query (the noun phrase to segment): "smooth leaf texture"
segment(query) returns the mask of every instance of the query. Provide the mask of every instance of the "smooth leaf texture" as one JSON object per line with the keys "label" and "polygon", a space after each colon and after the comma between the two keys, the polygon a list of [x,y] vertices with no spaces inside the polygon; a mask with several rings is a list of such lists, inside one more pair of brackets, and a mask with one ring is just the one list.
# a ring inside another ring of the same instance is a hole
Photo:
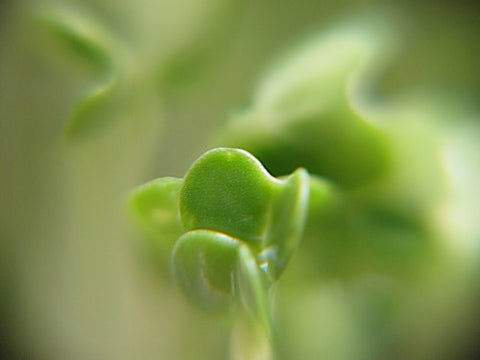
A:
{"label": "smooth leaf texture", "polygon": [[205,307],[210,308],[224,307],[229,303],[235,292],[233,279],[238,257],[238,249],[242,245],[241,241],[227,235],[207,230],[195,230],[186,233],[179,238],[172,253],[172,265],[175,277],[187,295]]}
{"label": "smooth leaf texture", "polygon": [[145,235],[148,240],[149,250],[154,252],[155,261],[163,263],[167,262],[168,254],[172,250],[174,243],[183,232],[180,221],[179,210],[179,195],[182,179],[174,178],[161,178],[150,182],[140,187],[131,193],[129,204],[139,228]]}
{"label": "smooth leaf texture", "polygon": [[308,214],[309,194],[310,196],[309,183],[309,176],[307,171],[303,169],[298,169],[292,175],[281,181],[282,185],[275,197],[269,220],[269,224],[259,258],[262,268],[273,280],[278,278],[285,267],[290,257],[299,245],[301,239]]}
{"label": "smooth leaf texture", "polygon": [[260,321],[267,334],[271,335],[271,322],[264,280],[255,258],[249,248],[238,239],[217,232],[206,230],[195,230],[186,233],[178,239],[172,254],[172,265],[174,276],[185,292],[191,299],[207,308],[217,309],[229,305],[236,295],[240,302],[248,311],[252,315]]}
{"label": "smooth leaf texture", "polygon": [[161,237],[167,234],[181,235],[182,230],[179,218],[179,211],[178,207],[179,199],[179,194],[182,183],[182,179],[166,177],[154,180],[138,188],[132,193],[130,203],[136,217],[141,223],[144,230],[154,236]]}

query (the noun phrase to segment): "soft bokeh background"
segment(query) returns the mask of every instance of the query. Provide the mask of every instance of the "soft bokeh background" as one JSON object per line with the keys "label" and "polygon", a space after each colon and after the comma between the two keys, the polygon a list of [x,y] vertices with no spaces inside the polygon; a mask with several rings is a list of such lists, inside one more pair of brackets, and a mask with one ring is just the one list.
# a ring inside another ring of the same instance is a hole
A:
{"label": "soft bokeh background", "polygon": [[[465,1],[395,1],[325,1],[143,0],[25,1],[0,2],[0,351],[4,359],[223,359],[229,351],[228,319],[215,317],[190,307],[170,284],[168,273],[157,270],[145,258],[125,210],[125,200],[131,188],[159,176],[182,176],[193,160],[203,152],[230,112],[248,103],[254,85],[272,61],[299,40],[336,22],[367,13],[383,15],[399,34],[396,57],[376,88],[381,96],[397,96],[413,90],[430,92],[453,99],[467,113],[478,113],[480,100],[480,26],[478,8]],[[48,24],[65,14],[83,23],[93,24],[106,39],[105,61],[74,51]],[[95,86],[107,86],[107,100],[93,106],[89,115],[100,125],[75,139],[65,140],[65,126],[83,97]],[[445,346],[449,358],[475,357],[474,342],[478,332],[476,304],[466,303],[472,309],[464,327],[458,325],[457,337]],[[339,303],[345,300],[336,286],[306,298],[300,309],[308,309],[308,301],[322,304],[313,319],[330,318],[333,323],[349,322]],[[356,290],[359,299],[382,306],[383,293],[370,300],[369,284],[385,280],[374,278]],[[434,358],[436,343],[411,351],[418,358]],[[297,341],[307,359],[309,342],[307,337]],[[356,358],[348,351],[335,353],[339,359]],[[360,348],[352,336],[352,349]],[[110,95],[109,80],[115,78]],[[345,333],[341,326],[332,333]],[[470,287],[479,286],[473,279]]]}

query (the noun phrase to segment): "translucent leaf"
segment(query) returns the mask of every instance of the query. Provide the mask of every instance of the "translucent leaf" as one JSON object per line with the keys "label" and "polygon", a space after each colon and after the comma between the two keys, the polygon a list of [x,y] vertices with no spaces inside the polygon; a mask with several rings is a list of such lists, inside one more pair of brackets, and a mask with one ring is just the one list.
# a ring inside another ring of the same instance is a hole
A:
{"label": "translucent leaf", "polygon": [[155,257],[164,261],[167,259],[175,241],[183,232],[180,220],[178,205],[179,201],[179,191],[182,183],[182,179],[172,178],[161,178],[150,182],[140,187],[133,192],[130,199],[130,207],[135,218],[140,228],[150,241],[150,247],[154,253]]}
{"label": "translucent leaf", "polygon": [[235,292],[233,280],[236,267],[238,252],[241,242],[237,239],[217,232],[206,230],[195,230],[186,233],[179,238],[172,253],[172,267],[177,282],[191,299],[205,307],[216,309],[229,304]]}
{"label": "translucent leaf", "polygon": [[217,232],[206,230],[195,230],[186,233],[177,241],[172,256],[172,265],[175,277],[177,281],[189,298],[207,308],[216,309],[230,305],[235,295],[250,313],[262,323],[267,334],[271,335],[271,323],[266,292],[266,285],[262,279],[262,275],[254,256],[247,246],[238,239]]}
{"label": "translucent leaf", "polygon": [[281,186],[275,198],[271,211],[268,230],[266,234],[262,251],[259,256],[259,260],[264,271],[268,273],[272,279],[277,279],[285,267],[290,257],[298,246],[300,242],[308,215],[310,190],[309,192],[309,175],[305,169],[299,169],[281,182]]}
{"label": "translucent leaf", "polygon": [[255,258],[247,246],[243,245],[239,249],[239,256],[236,274],[238,294],[243,304],[260,322],[263,326],[269,338],[272,336],[272,329],[271,318],[266,291],[267,286],[262,279],[262,275]]}

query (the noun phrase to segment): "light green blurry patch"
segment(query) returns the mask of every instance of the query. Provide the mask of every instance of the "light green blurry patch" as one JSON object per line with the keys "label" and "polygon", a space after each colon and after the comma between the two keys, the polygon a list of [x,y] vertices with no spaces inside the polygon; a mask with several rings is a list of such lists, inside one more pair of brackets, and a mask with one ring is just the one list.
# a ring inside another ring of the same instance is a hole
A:
{"label": "light green blurry patch", "polygon": [[381,176],[388,170],[391,162],[387,138],[364,115],[362,107],[369,85],[380,71],[379,54],[387,58],[391,47],[384,45],[392,39],[385,33],[378,34],[378,26],[359,21],[339,27],[312,38],[290,53],[277,65],[272,68],[260,83],[249,108],[235,115],[219,137],[218,144],[244,148],[259,158],[274,175],[288,174],[300,166],[305,167],[309,172],[326,177],[348,188],[354,188],[368,183]]}
{"label": "light green blurry patch", "polygon": [[87,63],[95,69],[95,78],[89,90],[85,91],[73,109],[65,129],[65,136],[68,142],[96,132],[98,128],[102,128],[110,119],[109,114],[118,102],[118,96],[116,97],[119,72],[122,65],[122,54],[120,43],[110,31],[102,26],[101,22],[91,13],[76,8],[64,6],[58,7],[40,7],[33,15],[40,21],[44,28],[48,29],[52,37],[56,38],[62,44],[64,49],[69,51],[81,63]]}
{"label": "light green blurry patch", "polygon": [[138,188],[130,195],[129,206],[136,222],[144,237],[147,243],[146,249],[149,257],[164,273],[168,268],[169,258],[169,254],[173,247],[175,241],[179,238],[183,231],[179,215],[179,194],[182,183],[182,179],[170,178],[162,178],[150,182]]}

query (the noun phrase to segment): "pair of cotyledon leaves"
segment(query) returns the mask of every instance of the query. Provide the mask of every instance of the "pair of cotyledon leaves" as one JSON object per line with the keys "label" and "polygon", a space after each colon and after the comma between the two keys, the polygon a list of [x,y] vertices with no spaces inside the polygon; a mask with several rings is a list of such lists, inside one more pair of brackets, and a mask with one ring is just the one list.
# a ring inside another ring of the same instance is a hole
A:
{"label": "pair of cotyledon leaves", "polygon": [[175,238],[171,255],[171,263],[175,278],[188,296],[206,307],[223,307],[236,298],[263,323],[267,333],[271,332],[270,317],[267,299],[267,289],[279,277],[299,243],[307,217],[309,204],[309,177],[305,169],[299,169],[289,176],[279,179],[272,177],[252,155],[243,150],[227,148],[218,148],[205,153],[190,168],[184,179],[168,178],[159,179],[147,184],[135,191],[132,197],[132,205],[144,227],[152,229],[164,242],[170,242]]}

